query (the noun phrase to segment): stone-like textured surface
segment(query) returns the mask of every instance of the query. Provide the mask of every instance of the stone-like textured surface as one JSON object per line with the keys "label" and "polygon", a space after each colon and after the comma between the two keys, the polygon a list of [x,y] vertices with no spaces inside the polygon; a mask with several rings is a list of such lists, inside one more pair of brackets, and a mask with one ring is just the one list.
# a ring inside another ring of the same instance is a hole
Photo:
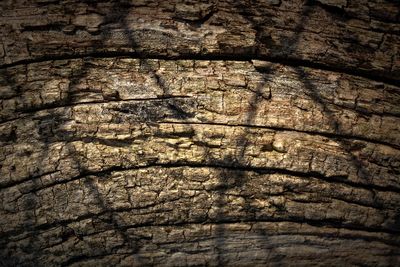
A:
{"label": "stone-like textured surface", "polygon": [[396,266],[400,260],[400,99],[398,52],[400,46],[399,4],[394,1],[200,1],[42,1],[19,1],[0,2],[0,266],[183,266],[187,265],[272,266],[292,265],[351,266]]}
{"label": "stone-like textured surface", "polygon": [[232,57],[284,59],[302,61],[327,67],[366,72],[381,77],[395,79],[400,75],[399,62],[399,4],[395,1],[374,0],[318,1],[248,1],[242,0],[204,1],[156,1],[152,0],[136,1],[88,1],[66,0],[53,1],[11,0],[0,3],[2,17],[0,34],[1,38],[0,46],[4,50],[0,63],[9,63],[54,56],[91,54],[136,53],[157,56],[180,57],[228,55]]}

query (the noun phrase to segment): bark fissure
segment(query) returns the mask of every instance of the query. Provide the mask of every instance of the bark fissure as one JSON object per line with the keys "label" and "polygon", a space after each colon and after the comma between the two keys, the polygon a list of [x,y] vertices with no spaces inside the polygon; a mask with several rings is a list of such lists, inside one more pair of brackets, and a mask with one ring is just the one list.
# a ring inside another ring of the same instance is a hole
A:
{"label": "bark fissure", "polygon": [[[303,223],[317,227],[331,227],[333,228],[362,231],[370,233],[397,234],[400,232],[396,231],[392,231],[384,229],[376,229],[368,227],[364,227],[356,225],[346,224],[337,221],[326,219],[328,220],[311,220],[309,219],[292,217],[287,219],[277,219],[271,218],[267,219],[263,218],[259,218],[250,220],[244,219],[235,221],[235,220],[223,220],[212,222],[208,221],[194,222],[180,222],[157,224],[147,224],[149,223],[135,225],[123,226],[119,226],[118,229],[125,230],[134,228],[157,227],[163,227],[193,225],[199,224],[200,225],[221,225],[239,223],[251,223],[274,222],[284,222]],[[100,213],[92,213],[81,216],[75,219],[58,221],[56,222],[40,225],[34,227],[21,230],[14,230],[9,232],[5,232],[1,234],[2,239],[8,240],[12,236],[17,236],[27,231],[45,231],[55,227],[66,226],[74,222],[82,221],[89,218],[94,218],[97,216],[121,212],[129,212],[137,209],[127,208],[125,209],[105,210]],[[399,241],[394,244],[399,247]]]}
{"label": "bark fissure", "polygon": [[272,63],[280,64],[293,67],[304,67],[318,70],[322,70],[366,78],[372,81],[381,82],[392,85],[398,86],[398,80],[379,75],[375,73],[356,69],[349,69],[315,63],[315,62],[290,58],[268,57],[248,54],[240,55],[235,54],[231,55],[220,55],[218,54],[214,55],[194,54],[174,56],[161,56],[157,54],[153,55],[149,54],[141,54],[133,52],[125,53],[127,52],[100,52],[98,53],[83,54],[81,55],[45,56],[40,58],[28,60],[23,60],[7,64],[0,65],[0,69],[5,69],[21,65],[27,65],[35,63],[39,63],[49,61],[56,61],[89,58],[123,58],[151,60],[157,59],[158,60],[191,60],[214,61],[241,61],[250,62],[253,60],[260,60]]}
{"label": "bark fissure", "polygon": [[188,2],[174,1],[118,2],[106,0],[94,3],[62,0],[33,2],[19,1],[1,3],[0,58],[0,215],[0,265],[11,266],[147,266],[205,265],[220,266],[311,265],[317,257],[322,265],[396,266],[400,253],[400,188],[399,89],[398,85],[399,5],[391,1],[372,0],[365,3],[344,0],[288,1],[214,1]]}
{"label": "bark fissure", "polygon": [[[378,191],[385,192],[400,193],[400,188],[391,186],[382,186],[370,184],[365,184],[357,183],[347,180],[347,176],[326,176],[320,173],[314,171],[308,172],[303,172],[280,168],[266,167],[246,166],[238,164],[233,165],[213,164],[200,164],[184,162],[182,163],[176,162],[178,163],[155,163],[147,165],[128,167],[122,167],[116,166],[103,170],[94,172],[88,171],[83,172],[78,176],[48,184],[46,186],[35,188],[34,190],[25,192],[24,194],[32,193],[52,187],[56,185],[60,185],[72,182],[90,176],[95,176],[100,177],[109,175],[114,172],[120,172],[158,167],[167,168],[177,168],[181,167],[196,168],[211,168],[233,170],[243,172],[255,172],[261,174],[283,174],[296,177],[305,178],[316,178],[329,183],[334,183],[347,185],[351,187],[369,190],[370,191]],[[43,174],[35,177],[30,177],[24,180],[16,181],[6,185],[1,186],[0,189],[12,188],[25,183],[29,181],[40,180],[40,178],[46,175],[59,172],[58,169],[57,171]]]}
{"label": "bark fissure", "polygon": [[194,122],[166,121],[164,122],[157,122],[160,124],[171,124],[202,125],[216,125],[228,127],[245,127],[257,129],[268,129],[276,131],[289,131],[308,134],[311,135],[317,135],[327,137],[333,139],[343,139],[356,140],[363,141],[376,144],[384,145],[393,148],[397,150],[400,149],[400,146],[385,142],[384,141],[371,139],[359,136],[348,135],[340,133],[319,132],[315,131],[306,131],[290,128],[278,127],[264,126],[260,125],[244,124],[232,124],[234,123],[229,124],[210,122],[200,122],[202,123]]}

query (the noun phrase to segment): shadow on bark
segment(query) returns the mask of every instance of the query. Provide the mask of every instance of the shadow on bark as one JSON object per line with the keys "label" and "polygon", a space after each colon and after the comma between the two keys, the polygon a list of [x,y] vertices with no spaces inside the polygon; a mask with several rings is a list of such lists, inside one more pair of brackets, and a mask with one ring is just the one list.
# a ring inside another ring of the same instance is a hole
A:
{"label": "shadow on bark", "polygon": [[[219,184],[217,200],[215,204],[217,208],[216,222],[222,222],[216,225],[215,249],[217,253],[217,265],[227,264],[223,251],[225,246],[226,232],[223,222],[230,222],[223,212],[223,207],[230,204],[224,199],[228,190],[241,187],[249,181],[245,170],[239,170],[249,164],[245,161],[246,150],[251,141],[248,136],[250,130],[246,128],[243,135],[238,140],[236,154],[220,159],[211,159],[218,165],[232,167],[238,167],[238,171],[220,171],[219,176]],[[133,255],[139,255],[140,249],[140,242],[127,234],[125,226],[121,226],[117,218],[118,214],[112,211],[110,203],[99,192],[99,188],[91,178],[86,178],[84,184],[91,193],[96,197],[99,208],[105,215],[104,222],[108,225],[110,230],[115,230]],[[309,79],[307,72],[302,67],[296,67],[295,70],[300,80],[308,91],[314,102],[320,105],[331,122],[330,126],[335,133],[342,133],[341,126],[334,113]],[[53,136],[52,131],[60,127],[66,116],[61,109],[50,118],[43,118],[43,128],[41,129],[43,148],[42,160],[48,157],[48,152],[50,148],[50,144],[58,138],[69,141],[75,138],[67,133],[63,136]],[[111,15],[106,20],[120,23],[131,47],[140,49],[140,45],[136,42],[132,32],[127,24],[126,18],[127,14],[124,10],[125,6],[116,2],[110,13]],[[164,98],[172,95],[161,76],[152,67],[144,53],[139,53],[139,58],[142,69],[150,75],[162,90]],[[259,103],[263,100],[261,92],[266,84],[266,78],[257,88],[249,102],[251,107],[246,116],[245,124],[250,125],[254,123]],[[72,78],[68,88],[65,104],[72,104],[76,101],[73,90],[86,76],[90,70],[90,65],[84,63],[81,69]],[[41,248],[36,246],[39,231],[28,225],[30,239],[25,250],[35,253],[32,263],[33,266],[40,266]],[[343,140],[337,139],[343,150],[351,159],[352,163],[359,171],[360,178],[370,181],[371,177],[365,169],[362,161],[347,148],[347,144]],[[306,5],[303,10],[300,21],[296,28],[299,33],[286,40],[291,49],[295,50],[308,15],[313,9]],[[25,216],[27,222],[36,220],[34,210],[38,204],[33,193],[26,199]],[[81,156],[71,145],[70,150],[81,176],[88,172],[81,164]],[[257,208],[253,207],[250,200],[246,198],[244,208],[248,219],[256,219]],[[259,35],[260,25],[249,16],[243,15],[257,33],[257,45],[263,45],[263,37]],[[169,107],[181,115],[181,119],[185,119],[189,116],[174,99],[170,99]],[[79,256],[64,263],[66,265],[86,259],[86,257]],[[264,243],[268,241],[267,231],[260,229],[259,233],[264,239]],[[237,1],[234,8],[246,11],[246,7]],[[37,180],[33,178],[34,188],[40,188]],[[104,31],[103,40],[108,38],[110,32]],[[65,232],[72,236],[78,233],[71,233],[65,225]],[[9,76],[6,81],[11,84],[16,84]],[[274,76],[273,72],[265,72],[264,76]],[[232,176],[236,179],[234,183],[227,182]],[[134,259],[140,264],[140,256]],[[340,228],[340,224],[332,226]]]}
{"label": "shadow on bark", "polygon": [[[224,206],[229,205],[223,198],[229,188],[240,188],[249,181],[245,170],[235,171],[235,176],[236,182],[228,186],[221,186],[216,204],[220,212],[217,213],[217,221],[225,221],[225,215],[221,212]],[[246,128],[244,134],[240,136],[237,145],[239,149],[233,158],[225,158],[221,160],[222,166],[232,166],[245,167],[249,164],[245,162],[245,155],[247,147],[251,141],[248,136],[249,132],[249,128]],[[263,100],[262,95],[262,90],[268,80],[266,76],[273,76],[274,72],[268,72],[268,70],[263,70],[264,81],[256,87],[257,88],[249,102],[250,106],[250,109],[246,116],[244,125],[253,125],[258,109],[259,102]],[[238,13],[242,15],[244,18],[256,32],[256,47],[255,56],[259,54],[260,45],[264,45],[264,37],[260,36],[261,29],[259,24],[253,18],[246,14],[252,14],[248,10],[249,5],[243,4],[239,1],[234,1],[234,7]],[[222,266],[228,263],[221,252],[225,245],[224,242],[225,230],[223,224],[217,224],[216,229],[217,236],[215,245],[218,253],[217,266]],[[243,208],[246,214],[247,220],[256,220],[257,218],[256,214],[257,208],[252,206],[250,199],[245,199],[245,203]],[[296,31],[300,32],[303,28],[307,16],[311,10],[311,7],[305,6],[302,12],[300,21],[296,27]],[[283,43],[288,43],[292,50],[296,49],[297,44],[299,39],[299,35],[294,35]],[[264,246],[267,245],[268,237],[266,230],[260,229],[257,233],[262,236],[265,242]],[[219,184],[225,184],[226,174],[221,172],[219,176],[220,178]],[[267,257],[264,263],[268,263],[270,253],[273,248],[269,248],[265,250]],[[271,92],[268,98],[272,97]],[[280,209],[284,207],[276,207]]]}

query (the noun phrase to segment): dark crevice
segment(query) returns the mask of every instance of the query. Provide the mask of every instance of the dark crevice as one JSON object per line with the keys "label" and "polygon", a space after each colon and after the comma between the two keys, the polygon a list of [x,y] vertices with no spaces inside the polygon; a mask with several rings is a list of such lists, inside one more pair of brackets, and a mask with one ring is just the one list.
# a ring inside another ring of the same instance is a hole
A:
{"label": "dark crevice", "polygon": [[182,122],[167,121],[165,122],[156,122],[162,124],[177,124],[200,125],[205,125],[233,127],[245,127],[259,129],[264,129],[278,131],[286,131],[302,133],[317,136],[322,136],[327,137],[334,140],[345,139],[360,141],[366,142],[374,144],[387,146],[392,148],[398,150],[400,149],[400,145],[395,144],[375,139],[365,137],[356,135],[352,135],[344,133],[337,132],[333,133],[328,132],[314,131],[302,130],[290,128],[270,126],[257,125],[239,124],[231,124],[233,123],[228,124],[224,123],[208,122],[186,122],[182,121]]}
{"label": "dark crevice", "polygon": [[352,112],[356,112],[365,116],[370,117],[374,115],[382,117],[389,117],[396,118],[400,118],[400,114],[399,112],[393,113],[394,112],[381,111],[383,112],[377,111],[370,111],[364,108],[356,106],[352,107],[351,105],[342,104],[332,103],[327,103],[328,105],[332,105],[341,109],[348,110]]}
{"label": "dark crevice", "polygon": [[219,10],[215,9],[211,9],[206,15],[201,17],[202,18],[194,19],[186,19],[182,17],[176,16],[173,17],[174,21],[186,23],[195,28],[199,28],[204,24],[211,19],[211,17]]}
{"label": "dark crevice", "polygon": [[[142,60],[149,58],[168,60],[186,59],[211,60],[226,60],[247,61],[258,59],[296,67],[306,67],[350,74],[396,85],[398,80],[390,71],[356,70],[349,67],[343,67],[339,65],[331,66],[326,63],[315,63],[308,60],[302,60],[286,58],[262,56],[258,54],[242,55],[228,54],[206,55],[190,54],[171,57],[162,55],[131,52],[97,52],[86,55],[97,58],[136,57]],[[346,176],[339,176],[327,177],[320,173],[312,172],[301,172],[278,168],[253,167],[243,164],[243,157],[239,157],[238,161],[231,163],[226,159],[210,164],[202,164],[182,162],[161,164],[151,163],[147,166],[124,167],[118,166],[99,172],[82,171],[79,176],[72,178],[74,180],[81,179],[87,176],[106,176],[115,171],[121,171],[158,166],[162,168],[177,167],[206,167],[233,170],[240,172],[253,171],[259,173],[278,173],[307,178],[316,178],[333,183],[341,183],[371,191],[376,190],[399,193],[400,189],[393,186],[377,186],[369,184],[360,184],[348,181]],[[66,225],[87,218],[94,218],[100,215],[105,215],[110,218],[108,225],[119,232],[124,240],[124,245],[131,238],[125,235],[125,230],[129,228],[160,226],[183,226],[189,223],[181,221],[162,224],[147,222],[131,226],[122,226],[112,219],[116,212],[131,212],[134,208],[111,209],[106,199],[98,194],[100,212],[87,214],[72,219],[56,221],[22,229],[18,228],[0,235],[6,237],[0,243],[6,244],[9,236],[23,232],[34,230],[35,235],[40,235],[37,232],[61,225]],[[290,222],[303,223],[320,227],[331,227],[339,229],[359,230],[376,233],[387,233],[396,237],[399,233],[398,228],[383,229],[378,226],[370,226],[359,223],[354,223],[328,219],[316,220],[293,216],[287,214],[288,218],[271,218],[267,215],[257,218],[257,222]],[[217,202],[216,207],[220,210],[215,223],[209,221],[203,223],[221,225],[222,229],[217,234],[217,238],[223,240],[216,245],[217,254],[221,253],[218,247],[224,247],[224,224],[237,222],[238,218],[223,217],[223,205],[230,205],[221,197]],[[0,69],[18,65],[49,60],[80,58],[85,56],[70,55],[66,56],[53,56],[49,55],[38,59],[24,60],[4,65]],[[178,106],[173,105],[169,108],[175,111],[177,118],[190,118],[191,114],[187,114]],[[69,259],[66,263],[77,263],[85,260],[86,254]],[[341,128],[338,122],[334,122],[337,131],[324,136],[330,135],[336,140],[344,137],[335,133]],[[342,11],[335,8],[320,6],[340,17]],[[248,119],[244,125],[251,125],[255,112],[249,112]],[[250,215],[252,211],[243,219],[253,223],[256,217]],[[242,138],[243,147],[242,154],[244,154],[247,137],[245,133]],[[98,192],[95,184],[87,183],[88,188]],[[68,183],[68,180],[46,185],[47,188],[60,183]],[[246,181],[245,175],[237,175],[244,181],[237,186],[243,185]],[[207,20],[195,22],[193,26],[199,26]],[[32,192],[40,190],[40,186],[35,184],[35,188]],[[250,210],[252,204],[246,203],[246,210]],[[299,25],[298,31],[304,29],[303,25]],[[225,180],[221,171],[221,183]],[[34,244],[36,239],[31,239],[30,243]],[[266,233],[262,232],[263,237],[267,239]],[[132,47],[140,47],[132,42]],[[220,196],[226,192],[221,189]],[[297,33],[293,40],[297,42]],[[132,35],[130,31],[126,30],[128,35]],[[310,244],[304,241],[305,246]],[[82,71],[82,77],[86,74]],[[78,170],[82,169],[80,164]],[[255,101],[254,106],[258,106]],[[124,21],[125,17],[120,20]]]}
{"label": "dark crevice", "polygon": [[27,177],[22,180],[14,181],[16,180],[11,180],[10,182],[1,184],[0,186],[0,190],[1,190],[22,184],[28,181],[39,180],[40,180],[41,177],[48,175],[49,175],[60,172],[57,170],[55,171],[51,171],[36,175],[31,175]]}
{"label": "dark crevice", "polygon": [[[180,163],[176,162],[174,163],[153,163],[145,165],[129,167],[116,166],[100,171],[92,172],[94,171],[83,171],[77,176],[64,180],[59,180],[44,186],[39,186],[25,193],[35,192],[58,185],[70,183],[70,182],[91,176],[101,177],[110,175],[114,172],[118,172],[145,169],[157,167],[168,168],[177,168],[181,167],[196,168],[213,168],[238,171],[241,172],[254,172],[260,174],[279,174],[303,178],[315,178],[330,183],[334,183],[346,185],[355,188],[364,189],[369,191],[373,190],[383,192],[388,192],[400,194],[400,188],[392,186],[383,186],[372,184],[366,184],[358,183],[348,180],[346,176],[326,176],[318,172],[313,171],[309,172],[304,172],[280,168],[270,167],[260,167],[240,165],[240,163],[229,165],[222,162],[220,163],[202,163],[204,164],[185,162]],[[34,180],[33,178],[23,179],[25,180],[2,186],[0,189],[11,188],[9,187],[17,186],[26,182]]]}
{"label": "dark crevice", "polygon": [[[20,114],[25,115],[22,119],[32,115],[34,113],[46,110],[67,108],[82,105],[92,105],[112,103],[127,102],[153,101],[165,100],[174,99],[181,99],[190,98],[193,96],[181,95],[161,95],[156,97],[141,98],[123,99],[117,99],[103,100],[93,101],[71,102],[67,99],[59,101],[52,103],[44,104],[39,107],[32,107],[21,110],[16,110],[16,112],[20,112]],[[12,119],[0,120],[0,125],[6,123],[12,122],[21,118],[10,118]]]}
{"label": "dark crevice", "polygon": [[[364,235],[358,229],[351,233],[340,233],[336,231],[331,233],[327,232],[320,233],[311,231],[296,232],[290,231],[281,231],[273,233],[273,236],[313,236],[325,239],[331,239],[335,240],[339,239],[356,240],[363,240],[369,242],[380,242],[391,246],[400,247],[400,240],[395,237],[387,239],[383,237],[379,237]],[[139,229],[142,227],[177,227],[181,228],[200,224],[204,227],[213,226],[220,224],[230,225],[235,224],[248,224],[252,226],[248,233],[258,233],[259,229],[253,229],[255,225],[261,225],[265,223],[286,222],[296,224],[302,224],[304,223],[314,227],[316,226],[314,222],[310,221],[303,222],[302,220],[298,222],[274,219],[276,220],[268,220],[254,221],[250,220],[230,222],[208,222],[206,223],[202,222],[198,223],[194,222],[181,223],[172,225],[170,224],[161,224],[149,226],[145,226],[129,225],[119,226],[119,228],[124,228],[124,230],[135,229]],[[219,237],[210,235],[211,236],[197,237],[193,240],[185,241],[192,243]],[[86,237],[99,235],[107,231],[113,231],[116,229],[110,228],[83,235]],[[336,227],[328,226],[329,228],[337,229]],[[25,238],[18,239],[19,242]],[[370,232],[368,231],[360,230],[363,232]],[[61,245],[62,242],[56,243]],[[322,227],[326,227],[324,224]],[[104,253],[103,256],[107,256]],[[87,260],[87,257],[83,258]],[[74,259],[78,259],[74,257]]]}
{"label": "dark crevice", "polygon": [[[365,235],[356,232],[369,232],[362,230],[355,230],[351,233],[338,233],[337,231],[330,233],[325,232],[321,233],[310,231],[297,232],[287,231],[281,231],[273,233],[273,236],[312,236],[319,237],[325,239],[332,239],[337,240],[338,238],[342,239],[355,240],[363,240],[368,242],[375,241],[394,246],[400,246],[400,239],[393,237],[388,239],[377,237]],[[134,229],[138,229],[142,227],[180,227],[180,228],[189,226],[198,225],[200,224],[205,227],[210,226],[214,226],[220,224],[230,225],[235,224],[247,224],[251,225],[251,230],[249,230],[249,233],[256,233],[260,231],[257,229],[253,229],[255,225],[261,225],[265,223],[284,222],[296,224],[302,224],[304,223],[314,227],[316,227],[315,222],[308,220],[305,221],[300,219],[300,222],[286,220],[274,219],[268,220],[262,220],[258,221],[250,220],[227,222],[185,222],[172,225],[170,224],[161,224],[149,226],[145,226],[129,225],[119,226],[119,228],[123,228],[125,230]],[[91,233],[85,234],[84,237],[95,236],[101,234],[108,231],[113,231],[116,229],[110,228],[108,229],[103,229],[99,231]],[[201,240],[208,240],[209,238],[213,238],[213,236],[206,236],[204,237],[197,237],[197,239],[185,241],[191,243],[200,241]],[[327,226],[331,228],[335,229],[338,227]],[[20,241],[24,239],[24,238],[17,240]],[[324,224],[322,227],[326,227]],[[57,244],[64,243],[61,242]]]}
{"label": "dark crevice", "polygon": [[21,65],[50,61],[74,59],[86,58],[112,58],[121,57],[136,59],[144,59],[152,60],[156,59],[161,60],[214,60],[237,61],[241,61],[262,60],[293,67],[304,67],[334,72],[337,73],[343,73],[364,78],[375,81],[386,83],[391,85],[398,86],[399,79],[389,77],[383,73],[372,70],[371,71],[345,67],[343,68],[337,66],[319,63],[306,60],[284,57],[272,57],[254,54],[182,54],[177,56],[171,55],[165,55],[146,53],[104,51],[78,55],[49,55],[32,59],[22,60],[7,64],[0,65],[0,69],[3,69],[16,66]]}
{"label": "dark crevice", "polygon": [[63,262],[59,265],[62,267],[70,266],[71,265],[75,264],[81,265],[78,263],[82,263],[81,264],[86,261],[93,260],[99,260],[103,258],[108,256],[112,256],[115,257],[120,255],[125,256],[131,255],[133,253],[119,253],[113,252],[111,253],[104,253],[97,255],[84,255],[74,256]]}
{"label": "dark crevice", "polygon": [[[400,230],[395,230],[372,227],[367,227],[362,225],[344,222],[339,220],[331,219],[327,219],[315,220],[302,217],[291,216],[287,218],[282,218],[264,217],[255,219],[253,218],[244,218],[238,219],[230,218],[218,219],[214,221],[207,220],[198,222],[198,221],[171,222],[165,223],[139,223],[135,225],[119,225],[117,230],[125,231],[129,229],[153,227],[177,227],[200,224],[203,225],[222,225],[238,223],[274,223],[285,222],[307,224],[316,227],[322,227],[320,228],[329,227],[339,229],[345,229],[355,231],[361,231],[369,233],[377,233],[388,234],[396,236],[400,233]],[[66,226],[69,224],[81,221],[86,219],[98,217],[104,215],[112,214],[122,212],[129,212],[138,208],[119,208],[117,209],[104,210],[99,213],[91,213],[79,216],[77,218],[57,221],[51,223],[47,223],[29,228],[21,229],[17,229],[1,233],[0,236],[2,240],[6,240],[11,236],[16,236],[27,231],[44,231],[61,226]],[[390,242],[390,240],[385,239],[381,242],[388,242],[392,245],[399,246],[400,242]]]}
{"label": "dark crevice", "polygon": [[[207,167],[210,168],[216,168],[240,171],[242,172],[246,172],[250,171],[259,173],[260,174],[281,174],[305,178],[315,178],[329,182],[334,183],[346,184],[352,187],[387,192],[400,193],[400,188],[392,186],[382,186],[370,184],[363,184],[357,183],[347,180],[347,176],[326,176],[320,173],[312,171],[313,172],[303,172],[279,168],[246,166],[239,163],[236,165],[230,165],[223,163],[207,163],[203,164],[193,163],[189,163],[185,162],[181,163],[177,162],[178,163],[155,163],[148,165],[144,166],[127,168],[121,167],[115,167],[98,173],[101,175],[108,174],[115,171],[124,171],[134,169],[149,168],[153,167],[172,168],[180,167],[201,168]],[[87,175],[99,175],[97,174],[92,174],[88,173]]]}
{"label": "dark crevice", "polygon": [[306,4],[310,6],[317,6],[327,11],[328,13],[337,18],[345,20],[350,19],[344,8],[345,6],[338,7],[340,6],[338,6],[325,4],[317,0],[308,0]]}
{"label": "dark crevice", "polygon": [[60,24],[48,24],[44,25],[27,25],[22,27],[21,33],[24,32],[30,31],[34,32],[41,31],[45,32],[54,31],[60,32],[63,28],[66,25]]}
{"label": "dark crevice", "polygon": [[[329,138],[333,140],[339,140],[346,139],[350,140],[366,142],[378,145],[382,145],[390,147],[399,151],[400,145],[376,139],[369,138],[357,135],[353,135],[344,133],[336,132],[337,133],[294,129],[290,128],[258,125],[224,123],[212,122],[197,122],[175,121],[158,121],[152,123],[163,124],[175,124],[198,125],[209,125],[213,126],[236,127],[244,127],[258,129],[264,129],[276,131],[286,131],[302,133],[315,136],[323,136]],[[111,102],[132,101],[143,101],[143,99],[119,100],[104,102],[84,102],[61,106],[55,107],[47,107],[49,109],[58,108],[63,108],[72,106],[96,104],[103,104]],[[188,98],[184,96],[177,96],[175,97],[170,97],[150,98],[144,100],[159,100],[173,98]],[[46,110],[47,108],[41,108],[31,112],[36,112]],[[186,112],[179,116],[191,116],[193,115]],[[4,121],[0,123],[7,123],[10,121]],[[9,120],[12,121],[16,120],[21,118]],[[104,141],[109,143],[105,138]],[[90,138],[96,139],[94,136]],[[23,112],[28,114],[29,112]]]}

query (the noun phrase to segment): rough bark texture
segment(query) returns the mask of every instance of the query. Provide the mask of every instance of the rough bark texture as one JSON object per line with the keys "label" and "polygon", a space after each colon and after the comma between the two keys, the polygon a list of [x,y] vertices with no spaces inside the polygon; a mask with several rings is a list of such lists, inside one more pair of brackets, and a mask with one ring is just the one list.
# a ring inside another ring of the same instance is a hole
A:
{"label": "rough bark texture", "polygon": [[190,265],[279,266],[283,265],[360,266],[397,266],[400,258],[400,3],[388,0],[250,1],[148,1],[8,0],[0,4],[0,266],[181,266]]}

